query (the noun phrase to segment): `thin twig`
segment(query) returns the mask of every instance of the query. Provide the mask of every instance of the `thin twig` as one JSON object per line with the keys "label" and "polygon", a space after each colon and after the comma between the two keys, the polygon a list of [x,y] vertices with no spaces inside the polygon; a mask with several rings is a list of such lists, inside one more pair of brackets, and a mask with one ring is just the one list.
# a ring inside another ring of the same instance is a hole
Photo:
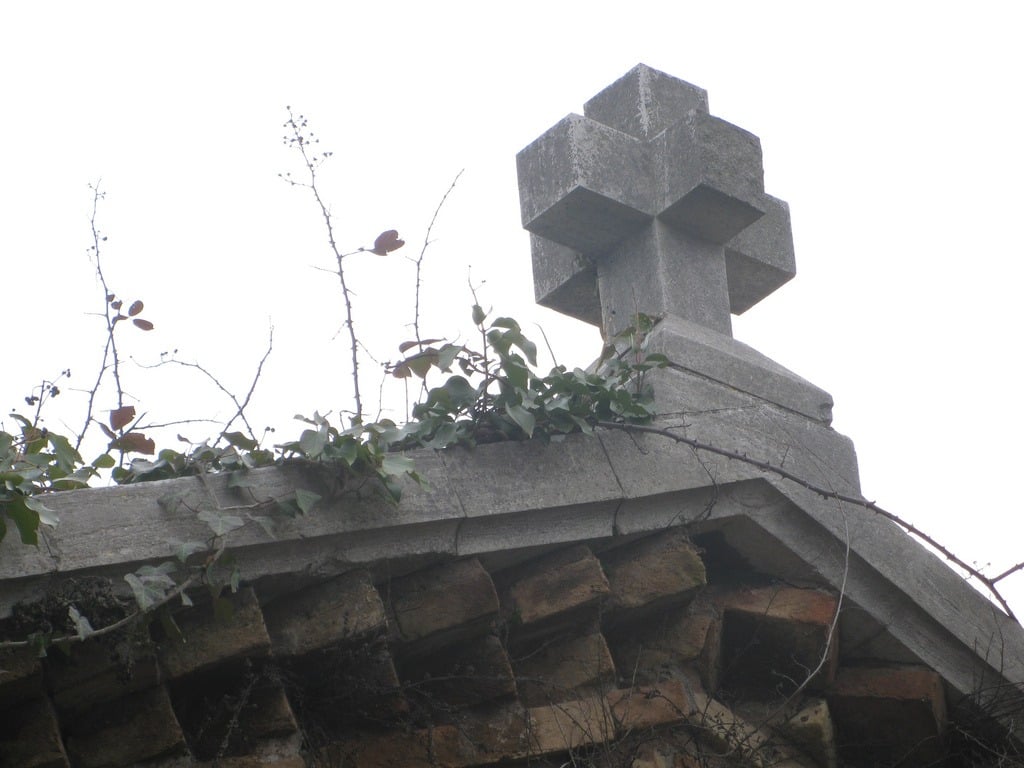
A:
{"label": "thin twig", "polygon": [[597,426],[629,432],[640,432],[664,437],[697,450],[711,453],[755,467],[797,484],[822,497],[852,504],[869,510],[889,520],[934,548],[950,561],[983,584],[1011,619],[1018,620],[996,586],[997,579],[991,579],[956,555],[932,537],[898,516],[882,508],[874,502],[840,493],[817,485],[789,471],[762,460],[752,458],[744,454],[721,448],[679,435],[667,429],[650,426],[603,421],[598,421]]}
{"label": "thin twig", "polygon": [[[329,246],[336,259],[337,273],[342,289],[346,313],[345,325],[349,332],[351,347],[352,372],[355,406],[354,423],[361,423],[363,410],[359,380],[358,341],[354,328],[351,294],[347,284],[343,264],[343,257],[353,254],[342,254],[336,243],[330,210],[322,198],[317,185],[316,164],[306,151],[307,139],[302,132],[290,108],[287,109],[289,117],[286,125],[292,130],[293,140],[289,142],[298,148],[309,173],[309,182],[302,185],[310,189],[319,207],[326,226]],[[292,185],[298,183],[291,180]],[[300,115],[299,120],[304,120]]]}
{"label": "thin twig", "polygon": [[95,401],[104,376],[109,367],[112,371],[117,393],[117,409],[123,408],[123,391],[120,380],[119,361],[114,332],[114,321],[110,314],[111,310],[110,299],[112,295],[105,278],[102,267],[100,243],[106,239],[101,237],[96,225],[99,201],[105,197],[98,180],[95,184],[89,184],[94,193],[93,205],[90,220],[90,226],[93,242],[92,249],[97,275],[103,290],[104,300],[104,309],[103,316],[106,322],[107,338],[95,383],[89,392],[84,423],[76,439],[75,448],[79,448],[92,421]]}
{"label": "thin twig", "polygon": [[420,317],[421,281],[421,268],[427,249],[431,242],[430,236],[439,214],[447,199],[455,187],[465,169],[461,169],[456,175],[447,190],[442,197],[436,208],[426,231],[422,248],[418,256],[415,260],[416,271],[414,320],[413,324],[415,340],[422,346],[422,341],[419,324]]}
{"label": "thin twig", "polygon": [[[224,424],[220,434],[226,433],[235,420],[241,419],[249,433],[250,438],[258,442],[255,432],[245,416],[245,411],[253,395],[260,378],[263,367],[273,349],[273,325],[269,332],[268,346],[258,365],[247,393],[241,403],[232,391],[225,387],[215,375],[204,366],[198,363],[171,359],[162,360],[158,363],[151,365],[139,364],[139,367],[146,369],[158,368],[167,365],[176,365],[197,370],[205,376],[236,405],[236,413]],[[209,419],[185,420],[171,423],[173,424],[184,423],[190,421],[213,421]],[[167,425],[147,425],[148,428]]]}
{"label": "thin twig", "polygon": [[[81,642],[87,639],[99,637],[115,632],[133,622],[142,616],[155,611],[177,598],[194,585],[202,578],[209,568],[217,562],[225,551],[226,545],[222,540],[214,554],[195,573],[162,598],[146,608],[140,608],[116,622],[82,636],[78,634],[70,635],[50,639],[46,642],[50,645]],[[0,650],[21,648],[33,646],[35,641],[25,640],[21,641],[0,641]]]}

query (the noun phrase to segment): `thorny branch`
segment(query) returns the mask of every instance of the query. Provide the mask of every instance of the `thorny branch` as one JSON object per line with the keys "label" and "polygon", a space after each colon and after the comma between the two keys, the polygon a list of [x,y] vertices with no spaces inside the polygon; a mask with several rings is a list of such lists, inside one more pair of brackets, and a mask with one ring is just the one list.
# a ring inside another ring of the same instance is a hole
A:
{"label": "thorny branch", "polygon": [[106,237],[101,235],[97,227],[98,202],[106,196],[101,190],[100,181],[89,185],[93,192],[93,203],[90,221],[93,244],[90,249],[94,260],[96,271],[104,296],[104,311],[103,316],[106,322],[107,338],[96,380],[89,392],[84,423],[76,439],[75,448],[80,449],[86,433],[93,419],[94,404],[104,376],[110,367],[116,385],[118,410],[123,406],[123,391],[121,383],[118,354],[114,332],[115,321],[111,314],[111,293],[103,272],[101,256],[101,243],[106,241]]}
{"label": "thorny branch", "polygon": [[669,429],[643,425],[601,421],[596,426],[630,432],[637,432],[657,435],[688,446],[695,450],[714,454],[752,466],[792,482],[824,498],[847,503],[864,508],[889,520],[937,550],[951,562],[984,585],[1010,618],[1017,622],[1017,618],[996,586],[998,582],[1015,572],[1024,569],[1024,562],[1017,564],[995,577],[987,577],[928,534],[872,501],[840,493],[817,485],[791,472],[769,462],[749,457],[745,454],[715,446],[677,434]]}
{"label": "thorny branch", "polygon": [[[273,326],[270,327],[267,348],[259,362],[248,390],[241,402],[233,392],[223,385],[217,377],[203,365],[193,362],[188,362],[175,359],[167,359],[153,365],[139,365],[146,369],[160,367],[164,365],[173,364],[197,370],[204,375],[236,405],[236,413],[224,424],[220,434],[227,432],[236,420],[241,419],[253,440],[259,441],[245,414],[245,410],[249,404],[262,374],[262,370],[273,349]],[[186,423],[190,421],[209,421],[205,420],[185,420],[174,422],[175,424]],[[151,429],[155,426],[167,426],[165,425],[149,425]]]}
{"label": "thorny branch", "polygon": [[354,390],[355,412],[353,419],[354,423],[361,423],[363,410],[358,371],[359,362],[358,357],[359,343],[354,329],[351,293],[346,281],[343,263],[344,254],[340,250],[335,239],[332,216],[329,208],[320,195],[317,178],[317,166],[332,153],[326,152],[319,158],[311,157],[307,149],[308,143],[319,140],[314,138],[311,131],[307,137],[303,130],[307,124],[303,115],[296,116],[288,106],[288,119],[284,125],[292,131],[292,137],[286,137],[286,143],[299,151],[309,175],[309,181],[304,183],[296,182],[287,175],[281,176],[291,184],[306,187],[311,191],[319,207],[325,223],[329,246],[336,259],[337,272],[343,292],[346,314],[345,325],[348,330],[351,348],[352,374]]}
{"label": "thorny branch", "polygon": [[423,344],[419,326],[420,318],[421,283],[421,268],[427,249],[431,242],[430,237],[433,229],[441,210],[450,194],[454,189],[465,169],[461,169],[456,175],[439,202],[427,228],[422,248],[418,256],[415,260],[416,273],[415,282],[415,301],[413,326],[416,342]]}

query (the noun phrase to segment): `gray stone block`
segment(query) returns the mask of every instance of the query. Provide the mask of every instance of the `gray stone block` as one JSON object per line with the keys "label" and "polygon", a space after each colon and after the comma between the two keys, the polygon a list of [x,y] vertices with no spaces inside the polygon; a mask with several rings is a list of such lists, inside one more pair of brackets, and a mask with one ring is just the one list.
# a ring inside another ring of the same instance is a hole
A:
{"label": "gray stone block", "polygon": [[593,260],[579,252],[531,233],[530,238],[536,301],[541,305],[568,315],[594,326],[602,327],[600,298],[598,293],[597,274]]}
{"label": "gray stone block", "polygon": [[729,309],[729,290],[722,247],[667,225],[659,219],[628,237],[619,247],[616,254],[598,259],[598,293],[602,306],[602,327],[617,331],[632,324],[638,312],[657,317],[680,317],[702,328],[710,329],[727,337],[731,336],[731,317]]}
{"label": "gray stone block", "polygon": [[[671,370],[691,373],[725,385],[738,393],[745,393],[826,424],[831,423],[833,400],[828,393],[745,344],[693,322],[677,317],[667,317],[655,327],[649,340],[649,350],[665,354],[672,363]],[[705,387],[693,381],[693,377],[678,377],[661,370],[649,373],[659,413],[686,411],[742,401],[737,395],[718,387]],[[703,390],[700,394],[692,392],[694,385]]]}
{"label": "gray stone block", "polygon": [[641,139],[649,139],[685,117],[692,110],[708,111],[707,92],[703,89],[642,64],[640,64],[584,104],[584,116]]}
{"label": "gray stone block", "polygon": [[[731,336],[730,311],[747,308],[781,284],[793,270],[791,240],[787,251],[788,221],[784,207],[764,193],[760,142],[754,135],[708,113],[706,92],[641,64],[585,104],[585,117],[569,115],[517,155],[523,224],[532,234],[531,245],[538,302],[614,333],[628,326],[637,312],[660,317],[675,315]],[[769,210],[772,220],[748,238],[739,237]]]}
{"label": "gray stone block", "polygon": [[793,240],[788,203],[765,194],[760,205],[766,212],[764,216],[746,228],[726,243],[725,253],[731,312],[740,315],[794,277],[796,272]]}
{"label": "gray stone block", "polygon": [[653,174],[651,154],[642,141],[578,115],[569,115],[517,155],[523,224],[531,232],[587,254],[596,254],[607,250],[649,221],[656,212],[655,192],[650,183]]}
{"label": "gray stone block", "polygon": [[764,214],[760,204],[763,194],[763,172],[760,143],[756,136],[725,121],[702,112],[691,111],[686,117],[668,128],[654,143],[656,154],[655,167],[662,171],[662,193],[661,218],[705,239],[722,244],[734,237]]}

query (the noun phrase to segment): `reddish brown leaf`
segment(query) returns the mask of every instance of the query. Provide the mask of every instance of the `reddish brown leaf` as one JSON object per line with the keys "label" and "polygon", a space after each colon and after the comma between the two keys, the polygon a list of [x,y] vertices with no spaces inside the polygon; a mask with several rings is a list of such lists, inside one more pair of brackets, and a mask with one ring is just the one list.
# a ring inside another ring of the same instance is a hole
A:
{"label": "reddish brown leaf", "polygon": [[115,298],[115,294],[109,292],[106,296],[106,300],[109,302],[113,302]]}
{"label": "reddish brown leaf", "polygon": [[149,455],[155,454],[155,442],[141,433],[133,432],[123,436],[112,443],[111,447],[127,452],[134,452]]}
{"label": "reddish brown leaf", "polygon": [[117,436],[111,429],[101,422],[97,422],[102,430],[106,436],[112,440],[117,438]]}
{"label": "reddish brown leaf", "polygon": [[425,339],[420,341],[412,340],[403,342],[398,346],[399,352],[403,353],[412,348],[418,346],[422,346],[444,341],[442,338],[432,338],[430,339]]}
{"label": "reddish brown leaf", "polygon": [[154,326],[150,321],[144,319],[138,318],[134,318],[133,323],[139,328],[145,331],[153,330]]}
{"label": "reddish brown leaf", "polygon": [[369,252],[382,256],[401,247],[405,244],[404,240],[399,239],[397,230],[388,230],[381,233],[376,239],[373,247]]}
{"label": "reddish brown leaf", "polygon": [[128,310],[128,315],[132,317],[139,314],[142,310],[144,306],[142,300],[137,300],[132,303]]}
{"label": "reddish brown leaf", "polygon": [[114,431],[119,431],[129,424],[134,419],[136,412],[134,406],[128,405],[111,411],[109,422]]}
{"label": "reddish brown leaf", "polygon": [[114,300],[110,301],[110,306],[116,310],[120,310],[121,307],[123,303],[121,300],[112,301]]}

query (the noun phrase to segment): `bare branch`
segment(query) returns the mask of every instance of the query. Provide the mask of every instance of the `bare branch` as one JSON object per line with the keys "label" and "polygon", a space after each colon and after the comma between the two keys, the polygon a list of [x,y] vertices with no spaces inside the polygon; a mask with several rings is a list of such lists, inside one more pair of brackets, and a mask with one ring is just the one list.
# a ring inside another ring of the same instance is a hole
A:
{"label": "bare branch", "polygon": [[342,254],[336,242],[330,210],[322,198],[318,189],[316,168],[330,153],[325,153],[318,161],[310,156],[307,150],[308,139],[301,129],[305,126],[305,118],[295,116],[290,108],[287,108],[289,117],[285,125],[292,131],[292,137],[287,139],[287,143],[299,151],[309,175],[309,182],[301,183],[285,178],[289,183],[310,189],[319,207],[326,226],[329,246],[336,259],[337,273],[342,289],[346,313],[345,325],[348,329],[351,347],[352,374],[354,389],[354,397],[356,408],[354,418],[355,423],[361,423],[363,409],[359,378],[358,342],[354,328],[351,294],[347,284],[343,264],[343,258],[365,250],[361,248],[353,253]]}
{"label": "bare branch", "polygon": [[439,202],[427,228],[422,248],[418,256],[415,260],[416,271],[415,286],[415,302],[413,328],[416,341],[422,342],[419,323],[420,319],[421,279],[421,268],[427,249],[431,242],[430,237],[439,214],[447,199],[455,187],[465,169],[461,169],[456,175]]}
{"label": "bare branch", "polygon": [[[711,453],[752,466],[793,482],[827,499],[833,499],[867,509],[889,520],[934,548],[950,561],[984,585],[1010,618],[1016,621],[1016,617],[1005,599],[996,587],[996,583],[1003,575],[994,579],[987,577],[932,537],[898,516],[882,508],[874,502],[840,493],[817,485],[789,471],[762,460],[752,458],[744,454],[721,448],[679,435],[667,429],[643,425],[598,421],[597,426],[629,432],[639,432],[661,436],[699,451]],[[1024,568],[1024,564],[1010,569],[1011,573],[1018,568]]]}
{"label": "bare branch", "polygon": [[97,215],[99,201],[105,197],[99,181],[89,185],[93,192],[93,204],[90,220],[90,226],[93,244],[90,248],[95,265],[97,274],[104,296],[104,308],[103,315],[106,325],[107,337],[98,373],[95,382],[89,392],[84,423],[76,438],[75,447],[80,448],[86,433],[92,421],[96,397],[108,368],[112,370],[117,392],[117,408],[122,408],[124,394],[121,384],[118,354],[114,334],[115,323],[111,313],[111,292],[106,281],[102,266],[101,253],[101,243],[106,240],[97,228]]}

